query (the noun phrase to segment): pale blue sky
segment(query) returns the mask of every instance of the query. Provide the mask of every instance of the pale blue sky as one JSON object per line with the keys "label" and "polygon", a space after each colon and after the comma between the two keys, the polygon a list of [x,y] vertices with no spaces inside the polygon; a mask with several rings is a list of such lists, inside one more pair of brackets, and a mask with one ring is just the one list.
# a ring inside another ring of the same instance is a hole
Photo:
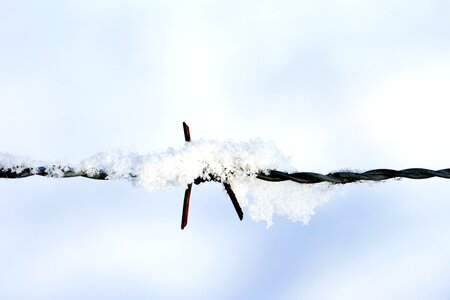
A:
{"label": "pale blue sky", "polygon": [[[283,152],[291,156],[299,170],[327,172],[344,168],[358,169],[423,167],[436,169],[449,167],[448,117],[450,93],[450,5],[448,1],[199,1],[49,1],[0,1],[0,150],[46,160],[65,159],[73,162],[98,152],[117,148],[149,152],[183,145],[181,122],[186,121],[191,127],[192,138],[247,139],[259,137],[274,141]],[[134,189],[128,182],[100,182],[83,179],[53,180],[42,178],[0,181],[0,299],[180,299],[247,299],[449,299],[450,264],[450,184],[444,179],[392,181],[380,184],[360,184],[341,187],[324,206],[318,208],[308,227],[276,217],[272,229],[247,217],[240,223],[220,185],[194,186],[188,230],[179,229],[184,188],[156,192]]]}

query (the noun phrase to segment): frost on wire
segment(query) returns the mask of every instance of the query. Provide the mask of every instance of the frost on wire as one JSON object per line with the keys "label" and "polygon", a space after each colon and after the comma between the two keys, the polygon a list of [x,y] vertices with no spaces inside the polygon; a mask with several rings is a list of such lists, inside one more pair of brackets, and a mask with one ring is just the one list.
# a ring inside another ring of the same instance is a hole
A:
{"label": "frost on wire", "polygon": [[315,208],[325,202],[328,198],[329,185],[325,184],[311,185],[298,185],[292,182],[267,182],[256,179],[256,175],[261,172],[266,173],[270,170],[280,170],[288,172],[295,170],[291,163],[272,142],[267,142],[260,139],[256,139],[247,142],[203,140],[185,143],[183,148],[176,149],[170,148],[164,152],[147,154],[143,155],[131,152],[116,151],[99,153],[72,166],[66,163],[52,163],[36,161],[28,158],[5,154],[0,154],[0,169],[20,172],[26,168],[36,169],[40,167],[45,167],[50,177],[62,177],[64,169],[71,169],[76,172],[83,171],[90,175],[101,171],[108,174],[107,179],[112,180],[125,179],[130,181],[136,186],[152,190],[159,190],[174,187],[184,187],[198,178],[206,180],[213,180],[230,183],[241,205],[247,208],[252,220],[265,220],[270,227],[274,215],[282,215],[293,221],[300,221],[306,224],[314,213]]}

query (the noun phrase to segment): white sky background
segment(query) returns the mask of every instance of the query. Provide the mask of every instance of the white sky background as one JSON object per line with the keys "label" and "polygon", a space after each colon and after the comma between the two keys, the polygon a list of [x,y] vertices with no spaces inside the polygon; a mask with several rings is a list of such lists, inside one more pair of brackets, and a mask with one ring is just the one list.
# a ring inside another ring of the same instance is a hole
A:
{"label": "white sky background", "polygon": [[[274,141],[284,153],[291,155],[299,170],[327,172],[343,168],[359,169],[424,167],[437,169],[449,167],[448,115],[450,94],[450,4],[446,1],[171,1],[0,1],[0,150],[45,160],[65,159],[76,161],[101,151],[117,148],[145,153],[183,145],[182,120],[190,124],[192,138],[247,139],[258,137]],[[184,188],[155,192],[132,188],[128,182],[100,182],[83,179],[53,180],[42,178],[0,181],[0,299],[152,299],[212,299],[248,298],[261,299],[445,299],[449,297],[450,255],[450,185],[445,179],[391,181],[381,184],[361,184],[342,187],[327,204],[319,208],[307,227],[278,217],[270,229],[245,217],[240,223],[220,185],[193,186],[189,224],[184,232],[179,229]]]}

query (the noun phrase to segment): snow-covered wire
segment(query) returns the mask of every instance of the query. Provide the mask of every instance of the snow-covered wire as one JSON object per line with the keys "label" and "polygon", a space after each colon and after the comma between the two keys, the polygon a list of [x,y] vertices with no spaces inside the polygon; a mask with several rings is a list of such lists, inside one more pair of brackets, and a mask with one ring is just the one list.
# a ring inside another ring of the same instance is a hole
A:
{"label": "snow-covered wire", "polygon": [[[335,172],[324,175],[323,174],[308,172],[295,172],[291,173],[274,170],[268,170],[268,174],[265,172],[260,172],[256,174],[256,178],[263,180],[272,182],[291,181],[303,184],[313,184],[323,182],[327,182],[335,184],[343,184],[366,181],[382,181],[395,178],[424,179],[435,177],[450,179],[450,169],[434,170],[419,168],[411,168],[402,170],[382,169],[376,169],[363,172]],[[79,171],[75,171],[73,167],[52,165],[51,167],[32,167],[12,169],[8,168],[0,170],[0,178],[23,178],[36,175],[40,176],[68,178],[73,177],[83,177],[91,179],[104,180],[111,179],[106,171],[99,170],[95,172],[83,170]],[[222,182],[221,178],[216,178],[213,174],[206,178],[198,177],[193,182],[197,184],[211,181]],[[129,177],[134,179],[137,175],[130,172]]]}
{"label": "snow-covered wire", "polygon": [[246,142],[205,140],[191,141],[189,127],[183,122],[185,141],[184,147],[177,149],[170,148],[163,152],[143,155],[129,152],[118,151],[99,153],[76,164],[56,162],[44,162],[0,152],[0,178],[23,178],[36,175],[57,178],[83,177],[100,180],[129,180],[136,186],[154,190],[183,186],[187,188],[185,194],[183,209],[182,228],[187,224],[189,205],[189,198],[193,183],[198,184],[211,181],[221,183],[230,199],[238,216],[242,221],[243,213],[241,206],[248,209],[251,218],[255,220],[265,220],[270,227],[273,215],[282,215],[293,221],[308,223],[316,208],[328,200],[331,186],[362,181],[381,181],[394,178],[422,179],[436,177],[450,179],[450,169],[434,170],[416,168],[403,170],[379,169],[362,172],[342,171],[323,174],[307,172],[297,172],[290,159],[282,154],[274,143],[257,139]]}

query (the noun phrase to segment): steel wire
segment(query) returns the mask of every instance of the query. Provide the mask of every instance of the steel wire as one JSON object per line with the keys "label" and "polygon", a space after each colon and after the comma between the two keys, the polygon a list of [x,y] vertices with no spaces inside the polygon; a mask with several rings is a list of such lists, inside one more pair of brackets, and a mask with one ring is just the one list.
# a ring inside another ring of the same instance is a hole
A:
{"label": "steel wire", "polygon": [[419,168],[411,168],[409,169],[400,170],[384,169],[376,169],[363,172],[351,172],[349,171],[335,172],[325,175],[317,173],[307,172],[288,173],[275,170],[270,170],[268,174],[261,173],[257,175],[257,178],[268,181],[277,182],[289,180],[299,183],[308,184],[313,184],[323,182],[329,182],[335,184],[344,184],[363,181],[382,181],[395,178],[424,179],[435,177],[450,179],[450,169],[434,170]]}
{"label": "steel wire", "polygon": [[[313,184],[323,182],[327,182],[335,184],[345,184],[354,182],[371,181],[382,181],[397,178],[420,179],[425,179],[435,177],[450,179],[450,169],[433,170],[421,168],[412,168],[403,170],[381,169],[376,169],[363,172],[355,172],[345,171],[333,172],[325,175],[311,172],[299,172],[291,173],[275,170],[269,170],[267,174],[263,172],[258,173],[256,178],[267,181],[274,182],[279,182],[288,180],[304,184]],[[8,168],[0,170],[0,178],[23,178],[36,175],[41,176],[69,178],[72,177],[83,177],[91,179],[104,180],[108,180],[108,174],[101,170],[96,172],[76,171],[73,168],[60,166],[53,166],[50,168],[43,167],[31,168],[24,168],[14,169]],[[208,181],[219,181],[213,175],[208,179],[199,178],[194,181],[197,184]],[[130,173],[128,177],[135,178],[135,174]]]}

